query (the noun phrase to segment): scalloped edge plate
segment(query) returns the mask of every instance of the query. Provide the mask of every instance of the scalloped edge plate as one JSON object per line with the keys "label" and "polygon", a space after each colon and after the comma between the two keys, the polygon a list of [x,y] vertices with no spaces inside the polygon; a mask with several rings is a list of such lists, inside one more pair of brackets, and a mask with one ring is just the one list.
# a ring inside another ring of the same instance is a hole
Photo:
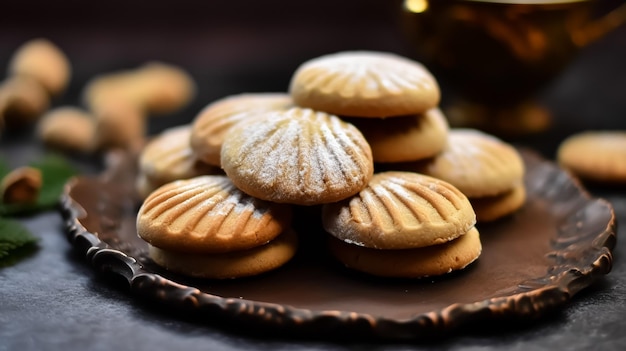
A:
{"label": "scalloped edge plate", "polygon": [[[120,233],[132,233],[139,202],[133,194],[136,171],[136,155],[121,153],[111,154],[106,171],[98,177],[78,177],[68,182],[61,205],[70,243],[97,271],[112,273],[121,277],[128,283],[132,295],[140,299],[154,301],[163,307],[172,308],[211,323],[228,320],[237,323],[316,338],[342,337],[362,340],[364,336],[384,339],[405,340],[423,340],[450,334],[462,327],[478,322],[533,319],[543,316],[546,312],[562,307],[579,291],[610,272],[612,265],[612,250],[616,242],[616,220],[611,204],[602,199],[592,198],[574,178],[553,163],[528,150],[521,150],[527,169],[525,180],[528,196],[526,205],[531,211],[522,211],[515,220],[504,219],[484,230],[480,227],[481,237],[501,235],[503,240],[517,236],[515,241],[519,247],[521,232],[520,223],[539,221],[537,213],[545,213],[547,221],[537,224],[538,233],[533,234],[540,253],[537,257],[542,273],[531,279],[523,278],[520,266],[507,273],[514,280],[510,287],[472,300],[471,292],[481,290],[463,286],[463,301],[450,296],[450,288],[457,279],[484,287],[486,282],[471,278],[482,270],[486,273],[498,264],[497,257],[515,256],[519,249],[485,259],[488,263],[450,277],[409,285],[422,293],[402,295],[408,300],[406,315],[383,312],[371,313],[350,303],[345,306],[338,302],[338,308],[301,308],[291,300],[286,303],[257,299],[239,298],[239,294],[223,295],[207,292],[206,282],[189,279],[164,272],[149,261],[139,240]],[[338,275],[333,271],[335,282],[356,279],[358,289],[369,286],[378,288],[390,282],[350,275],[337,266]],[[411,306],[420,306],[423,293],[438,296],[440,292],[443,300],[411,312]],[[395,303],[387,305],[381,294],[381,310],[393,310]],[[483,239],[483,256],[489,252],[489,243]],[[264,284],[261,276],[250,284]],[[398,286],[392,281],[388,289]],[[335,267],[326,265],[319,270]],[[431,289],[447,289],[439,292]],[[211,282],[213,286],[221,283]]]}

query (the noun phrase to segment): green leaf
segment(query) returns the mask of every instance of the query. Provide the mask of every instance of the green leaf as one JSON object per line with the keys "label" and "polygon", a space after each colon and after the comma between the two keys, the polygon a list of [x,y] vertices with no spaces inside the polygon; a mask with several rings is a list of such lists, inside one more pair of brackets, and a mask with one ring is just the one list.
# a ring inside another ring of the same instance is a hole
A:
{"label": "green leaf", "polygon": [[31,167],[38,168],[42,173],[42,187],[37,202],[37,206],[44,208],[54,207],[58,202],[68,179],[77,174],[76,169],[68,163],[66,159],[58,155],[50,154],[38,161],[30,164]]}
{"label": "green leaf", "polygon": [[11,170],[10,166],[9,166],[7,161],[2,157],[0,157],[0,179],[5,178],[3,177],[11,171]]}
{"label": "green leaf", "polygon": [[3,218],[0,218],[0,268],[11,264],[34,250],[37,239],[20,223],[16,221]]}
{"label": "green leaf", "polygon": [[[22,215],[50,209],[57,205],[65,185],[69,178],[77,174],[76,170],[64,157],[54,154],[48,154],[36,162],[32,162],[29,166],[39,169],[42,174],[42,186],[37,201],[33,204],[4,204],[0,203],[0,215]],[[3,167],[0,164],[0,173]]]}

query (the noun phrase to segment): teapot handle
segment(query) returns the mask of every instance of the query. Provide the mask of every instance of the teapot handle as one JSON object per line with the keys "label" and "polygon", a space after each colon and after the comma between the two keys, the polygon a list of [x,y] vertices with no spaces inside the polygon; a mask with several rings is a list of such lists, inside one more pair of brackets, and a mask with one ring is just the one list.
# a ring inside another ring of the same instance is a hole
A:
{"label": "teapot handle", "polygon": [[626,1],[616,8],[610,11],[598,19],[593,20],[573,32],[571,37],[573,42],[579,47],[583,47],[599,39],[626,23]]}

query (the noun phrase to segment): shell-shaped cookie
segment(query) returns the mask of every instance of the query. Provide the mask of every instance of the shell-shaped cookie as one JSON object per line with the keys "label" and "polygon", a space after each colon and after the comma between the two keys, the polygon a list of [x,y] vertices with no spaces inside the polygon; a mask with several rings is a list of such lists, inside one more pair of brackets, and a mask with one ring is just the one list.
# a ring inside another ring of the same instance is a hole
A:
{"label": "shell-shaped cookie", "polygon": [[383,250],[367,248],[349,244],[342,241],[330,238],[329,247],[332,254],[348,268],[377,276],[405,278],[420,278],[443,275],[463,269],[479,258],[482,252],[482,246],[478,230],[474,227],[465,234],[456,239],[443,244],[412,249],[398,250]]}
{"label": "shell-shaped cookie", "polygon": [[491,135],[473,129],[454,129],[449,132],[448,139],[448,144],[444,150],[429,162],[409,165],[407,169],[432,176],[446,181],[452,184],[469,197],[480,197],[497,195],[508,191],[518,184],[522,182],[525,170],[523,161],[517,150],[511,145]]}
{"label": "shell-shaped cookie", "polygon": [[267,243],[289,228],[291,221],[291,208],[287,206],[263,201],[252,197],[238,190],[226,176],[208,175],[169,183],[152,192],[139,209],[137,217],[137,230],[140,237],[152,245],[167,250],[194,253],[218,253],[245,250]]}
{"label": "shell-shaped cookie", "polygon": [[493,221],[509,215],[519,210],[525,203],[527,194],[524,184],[519,184],[509,191],[495,196],[475,198],[469,198],[469,199],[476,214],[478,223],[483,223]]}
{"label": "shell-shaped cookie", "polygon": [[151,259],[156,263],[168,270],[176,273],[199,278],[222,279],[231,279],[262,274],[268,271],[276,269],[288,262],[296,253],[298,246],[298,237],[296,232],[288,230],[266,244],[246,250],[216,254],[212,254],[179,252],[163,250],[153,246],[149,245],[148,252]]}
{"label": "shell-shaped cookie", "polygon": [[192,125],[191,142],[191,147],[200,159],[209,164],[220,166],[220,153],[225,133],[234,125],[240,122],[249,120],[264,112],[275,110],[283,110],[287,109],[293,105],[293,101],[289,95],[285,93],[247,93],[229,96],[214,102],[205,107],[196,117]]}
{"label": "shell-shaped cookie", "polygon": [[340,202],[324,205],[322,211],[324,229],[337,238],[351,244],[378,249],[405,249],[422,247],[444,243],[463,235],[476,224],[475,214],[467,197],[452,185],[444,181],[416,173],[389,171],[375,174],[367,187],[354,196]]}
{"label": "shell-shaped cookie", "polygon": [[198,160],[190,146],[191,125],[183,125],[166,129],[149,142],[143,149],[139,158],[139,171],[151,181],[159,186],[172,181],[190,178],[202,175],[216,174],[222,172],[219,168],[208,165]]}
{"label": "shell-shaped cookie", "polygon": [[240,189],[253,196],[273,202],[312,205],[337,201],[357,193],[366,186],[373,173],[372,153],[369,145],[357,128],[333,115],[309,109],[293,108],[288,110],[271,112],[248,123],[242,123],[232,128],[225,138],[221,153],[222,167],[226,173]]}
{"label": "shell-shaped cookie", "polygon": [[559,164],[581,178],[599,182],[626,183],[626,131],[593,130],[591,131],[582,132],[570,136],[561,143],[558,149],[557,158]]}
{"label": "shell-shaped cookie", "polygon": [[384,163],[406,162],[415,161],[434,156],[446,146],[449,127],[446,119],[440,109],[434,107],[423,114],[382,119],[374,118],[351,118],[346,120],[355,125],[363,134],[370,145],[372,150],[374,161]]}
{"label": "shell-shaped cookie", "polygon": [[289,91],[297,105],[323,111],[342,116],[365,117],[383,117],[418,114],[436,106],[440,99],[440,89],[433,75],[420,63],[391,53],[364,51],[347,51],[318,57],[303,63],[295,72],[290,83]]}

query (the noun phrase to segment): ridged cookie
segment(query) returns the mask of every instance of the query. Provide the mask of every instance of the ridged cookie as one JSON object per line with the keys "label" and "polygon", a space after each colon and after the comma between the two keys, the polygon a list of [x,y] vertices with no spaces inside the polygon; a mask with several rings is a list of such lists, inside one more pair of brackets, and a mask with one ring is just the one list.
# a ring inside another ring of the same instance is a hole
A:
{"label": "ridged cookie", "polygon": [[336,203],[323,205],[322,217],[324,229],[337,238],[351,244],[378,249],[408,249],[440,244],[454,239],[466,233],[476,222],[475,214],[467,197],[453,186],[444,181],[416,173],[389,171],[375,174],[367,187],[355,196]]}
{"label": "ridged cookie", "polygon": [[147,196],[146,191],[151,191],[164,184],[177,180],[181,180],[203,175],[220,174],[221,169],[204,163],[198,160],[190,146],[191,125],[183,125],[164,130],[154,138],[143,148],[139,157],[139,173],[141,181],[146,188],[139,193]]}
{"label": "ridged cookie", "polygon": [[482,249],[479,233],[476,228],[471,228],[467,233],[456,239],[443,244],[419,248],[402,250],[383,250],[368,248],[350,244],[340,240],[332,239],[329,246],[333,255],[348,268],[377,276],[403,278],[419,278],[442,275],[463,269],[476,260],[481,255]]}
{"label": "ridged cookie", "polygon": [[451,129],[448,135],[448,143],[444,150],[428,162],[421,162],[402,165],[401,169],[422,173],[449,182],[460,190],[467,196],[471,198],[497,195],[509,191],[518,184],[522,182],[525,170],[523,161],[517,150],[511,145],[491,135],[473,129]]}
{"label": "ridged cookie", "polygon": [[221,149],[225,133],[234,125],[241,122],[250,120],[263,112],[277,110],[284,110],[293,106],[293,102],[290,96],[285,93],[246,93],[227,97],[214,102],[205,107],[195,118],[192,125],[191,142],[191,146],[198,158],[207,163],[218,166],[221,166],[220,155]]}
{"label": "ridged cookie", "polygon": [[557,155],[557,159],[560,165],[583,179],[600,182],[621,183],[626,183],[626,131],[588,131],[572,135],[562,142],[558,149]]}
{"label": "ridged cookie", "polygon": [[291,211],[290,207],[255,199],[238,190],[226,176],[202,176],[169,183],[155,190],[143,203],[137,215],[137,230],[140,237],[153,246],[169,251],[176,251],[190,253],[221,253],[248,249],[265,244],[290,228],[291,218]]}
{"label": "ridged cookie", "polygon": [[524,184],[519,184],[509,191],[501,194],[489,197],[473,198],[469,198],[471,204],[476,214],[478,223],[494,221],[518,211],[524,204],[526,199],[526,190]]}
{"label": "ridged cookie", "polygon": [[406,162],[415,161],[435,156],[446,146],[449,127],[446,119],[438,108],[433,108],[422,114],[410,116],[380,119],[370,118],[350,118],[346,120],[355,125],[363,134],[371,147],[374,161],[383,163]]}
{"label": "ridged cookie", "polygon": [[326,55],[312,59],[304,63],[295,71],[290,83],[289,92],[298,106],[306,107],[342,116],[365,117],[384,117],[420,114],[438,105],[440,98],[440,89],[434,77],[423,65],[415,61],[390,53],[367,51],[349,51]]}
{"label": "ridged cookie", "polygon": [[373,174],[373,161],[370,147],[357,128],[333,115],[309,109],[293,108],[285,111],[268,112],[264,117],[234,126],[225,137],[221,153],[222,167],[238,188],[255,197],[273,202],[303,205],[313,205],[338,201],[357,193],[366,186]]}
{"label": "ridged cookie", "polygon": [[296,253],[298,245],[297,235],[291,229],[266,244],[246,250],[217,254],[194,254],[165,250],[149,245],[149,256],[159,265],[170,271],[177,273],[199,278],[222,279],[239,278],[261,274],[279,268],[289,261]]}

